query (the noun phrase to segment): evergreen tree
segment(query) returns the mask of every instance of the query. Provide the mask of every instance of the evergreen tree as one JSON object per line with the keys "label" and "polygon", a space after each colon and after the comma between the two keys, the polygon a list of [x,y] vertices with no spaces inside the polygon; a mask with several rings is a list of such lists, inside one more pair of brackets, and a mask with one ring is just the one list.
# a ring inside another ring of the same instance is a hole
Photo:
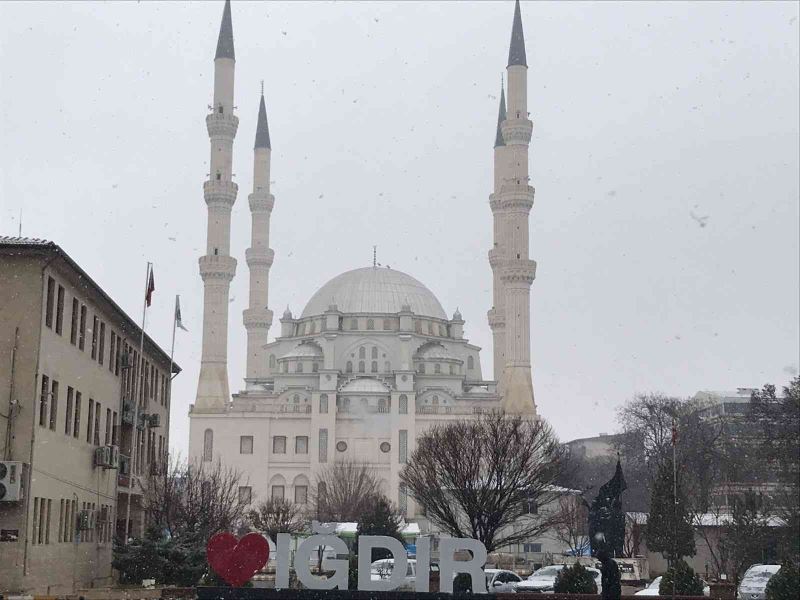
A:
{"label": "evergreen tree", "polygon": [[645,529],[645,538],[649,549],[660,553],[671,563],[685,556],[692,556],[696,553],[693,527],[689,516],[686,498],[682,487],[680,473],[677,480],[677,498],[674,497],[672,460],[668,460],[662,464],[652,490],[649,515],[647,525]]}
{"label": "evergreen tree", "polygon": [[578,562],[564,568],[558,573],[555,580],[553,589],[554,593],[585,594],[597,594],[597,586],[592,574]]}
{"label": "evergreen tree", "polygon": [[[364,512],[359,520],[354,547],[358,547],[358,539],[360,535],[383,536],[392,537],[404,543],[400,530],[401,518],[392,506],[389,500],[381,494],[377,494],[374,498],[366,512]],[[375,548],[372,552],[371,562],[392,556],[387,549]]]}
{"label": "evergreen tree", "polygon": [[703,590],[704,586],[701,579],[685,561],[681,560],[676,560],[663,576],[659,588],[659,596],[673,596],[673,587],[675,596],[703,596]]}
{"label": "evergreen tree", "polygon": [[800,571],[797,564],[790,562],[783,563],[779,572],[771,577],[768,582],[766,588],[766,600],[794,600],[800,597]]}

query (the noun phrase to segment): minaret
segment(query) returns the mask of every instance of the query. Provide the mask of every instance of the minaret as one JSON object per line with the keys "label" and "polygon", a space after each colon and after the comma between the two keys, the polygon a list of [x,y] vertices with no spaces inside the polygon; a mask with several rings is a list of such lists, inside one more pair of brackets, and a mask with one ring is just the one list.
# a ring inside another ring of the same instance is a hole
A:
{"label": "minaret", "polygon": [[505,320],[503,307],[505,299],[505,292],[500,277],[503,255],[507,254],[503,238],[504,222],[504,214],[499,203],[501,187],[504,177],[504,166],[507,161],[507,148],[503,139],[501,127],[506,118],[506,108],[505,91],[501,80],[501,91],[495,142],[494,147],[494,183],[493,192],[490,198],[490,205],[493,215],[493,231],[494,243],[493,247],[489,252],[489,260],[493,275],[493,307],[488,313],[489,324],[493,335],[493,349],[494,381],[500,381],[505,365]]}
{"label": "minaret", "polygon": [[495,260],[503,293],[502,309],[505,325],[505,359],[499,387],[503,398],[503,407],[509,413],[536,415],[531,374],[530,351],[530,288],[535,277],[536,263],[529,258],[529,215],[534,199],[534,189],[529,184],[528,150],[532,134],[532,122],[528,119],[527,102],[527,63],[519,0],[516,1],[507,69],[508,99],[506,119],[500,124],[504,146],[501,147],[500,192],[492,198],[494,212],[500,223],[501,236],[494,239],[500,244],[500,257]]}
{"label": "minaret", "polygon": [[230,256],[230,224],[231,210],[236,199],[238,187],[232,180],[232,147],[238,125],[238,119],[233,113],[235,59],[232,28],[230,0],[225,1],[215,58],[214,93],[212,112],[206,119],[211,148],[209,180],[204,183],[204,196],[208,209],[207,246],[206,255],[199,258],[200,274],[204,284],[203,330],[201,364],[195,410],[215,410],[224,409],[230,398],[227,368],[227,350],[229,289],[236,270],[236,260]]}
{"label": "minaret", "polygon": [[268,367],[265,349],[273,316],[272,311],[268,309],[268,278],[274,255],[273,250],[269,248],[269,233],[271,212],[274,205],[274,197],[270,192],[271,145],[262,83],[262,91],[259,108],[254,149],[254,166],[253,191],[248,197],[252,220],[251,247],[246,250],[246,261],[250,271],[249,306],[243,313],[244,325],[247,331],[247,348],[246,381],[250,382],[268,376]]}

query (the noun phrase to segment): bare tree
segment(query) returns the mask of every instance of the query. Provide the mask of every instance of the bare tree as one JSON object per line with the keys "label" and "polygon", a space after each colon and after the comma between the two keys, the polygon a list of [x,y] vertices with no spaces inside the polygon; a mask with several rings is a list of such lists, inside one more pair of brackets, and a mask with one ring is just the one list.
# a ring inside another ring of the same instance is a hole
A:
{"label": "bare tree", "polygon": [[537,508],[555,500],[559,494],[555,482],[564,461],[564,451],[549,426],[542,420],[531,420],[498,412],[484,415],[473,421],[455,421],[435,426],[423,433],[411,458],[399,476],[408,487],[415,500],[424,508],[427,518],[454,537],[468,537],[480,540],[489,552],[533,538],[550,529],[559,521],[557,511],[539,513]]}
{"label": "bare tree", "polygon": [[553,532],[555,538],[565,544],[574,555],[581,556],[590,546],[588,534],[588,507],[584,499],[575,494],[564,494],[558,498],[558,522],[554,525]]}
{"label": "bare tree", "polygon": [[334,522],[346,522],[359,521],[360,517],[370,509],[376,496],[380,495],[378,480],[369,466],[363,463],[352,461],[343,461],[330,464],[317,473],[311,492],[312,515],[317,521]]}
{"label": "bare tree", "polygon": [[276,542],[278,533],[298,533],[304,531],[306,522],[301,507],[282,498],[273,497],[259,502],[254,509],[248,510],[247,517],[252,527],[257,530],[264,533]]}

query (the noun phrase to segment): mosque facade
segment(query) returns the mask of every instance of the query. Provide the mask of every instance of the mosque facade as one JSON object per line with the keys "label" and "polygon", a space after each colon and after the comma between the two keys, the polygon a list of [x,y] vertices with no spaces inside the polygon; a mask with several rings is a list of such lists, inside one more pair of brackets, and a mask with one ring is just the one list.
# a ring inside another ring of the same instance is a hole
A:
{"label": "mosque facade", "polygon": [[231,7],[226,1],[215,58],[214,105],[206,120],[211,144],[211,171],[203,190],[208,210],[207,253],[198,261],[204,285],[203,345],[197,397],[190,409],[190,458],[206,462],[220,461],[243,472],[250,482],[239,492],[254,502],[269,497],[281,497],[299,504],[309,503],[316,474],[336,461],[351,460],[370,465],[386,495],[409,520],[420,514],[398,475],[413,453],[417,436],[431,426],[451,420],[469,419],[496,409],[537,419],[531,376],[530,349],[530,290],[537,264],[529,258],[528,217],[535,195],[528,178],[528,149],[533,128],[527,112],[527,64],[519,2],[515,7],[507,73],[508,90],[501,93],[494,152],[494,185],[488,200],[493,219],[494,243],[488,254],[493,276],[493,305],[487,315],[493,335],[494,373],[482,373],[479,348],[464,338],[464,321],[457,309],[450,317],[434,294],[414,277],[397,270],[375,265],[344,272],[321,286],[298,315],[284,311],[272,342],[268,336],[274,320],[269,307],[269,273],[275,252],[269,247],[270,215],[276,199],[270,192],[271,143],[263,94],[260,103],[255,137],[253,187],[248,197],[252,223],[251,245],[245,257],[249,273],[249,305],[242,318],[248,336],[245,389],[230,395],[227,368],[228,294],[238,261],[229,255],[231,209],[239,192],[232,178],[232,146],[238,127],[233,98],[235,63]]}

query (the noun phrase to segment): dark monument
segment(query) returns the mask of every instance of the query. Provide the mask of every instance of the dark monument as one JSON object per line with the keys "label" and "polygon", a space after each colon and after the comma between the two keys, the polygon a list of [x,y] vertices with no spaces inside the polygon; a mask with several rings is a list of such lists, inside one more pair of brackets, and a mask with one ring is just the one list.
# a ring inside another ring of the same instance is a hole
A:
{"label": "dark monument", "polygon": [[605,551],[609,557],[622,557],[625,528],[625,516],[622,509],[621,494],[627,487],[618,457],[615,474],[610,480],[601,487],[589,510],[589,533],[592,556],[600,558],[600,552]]}

